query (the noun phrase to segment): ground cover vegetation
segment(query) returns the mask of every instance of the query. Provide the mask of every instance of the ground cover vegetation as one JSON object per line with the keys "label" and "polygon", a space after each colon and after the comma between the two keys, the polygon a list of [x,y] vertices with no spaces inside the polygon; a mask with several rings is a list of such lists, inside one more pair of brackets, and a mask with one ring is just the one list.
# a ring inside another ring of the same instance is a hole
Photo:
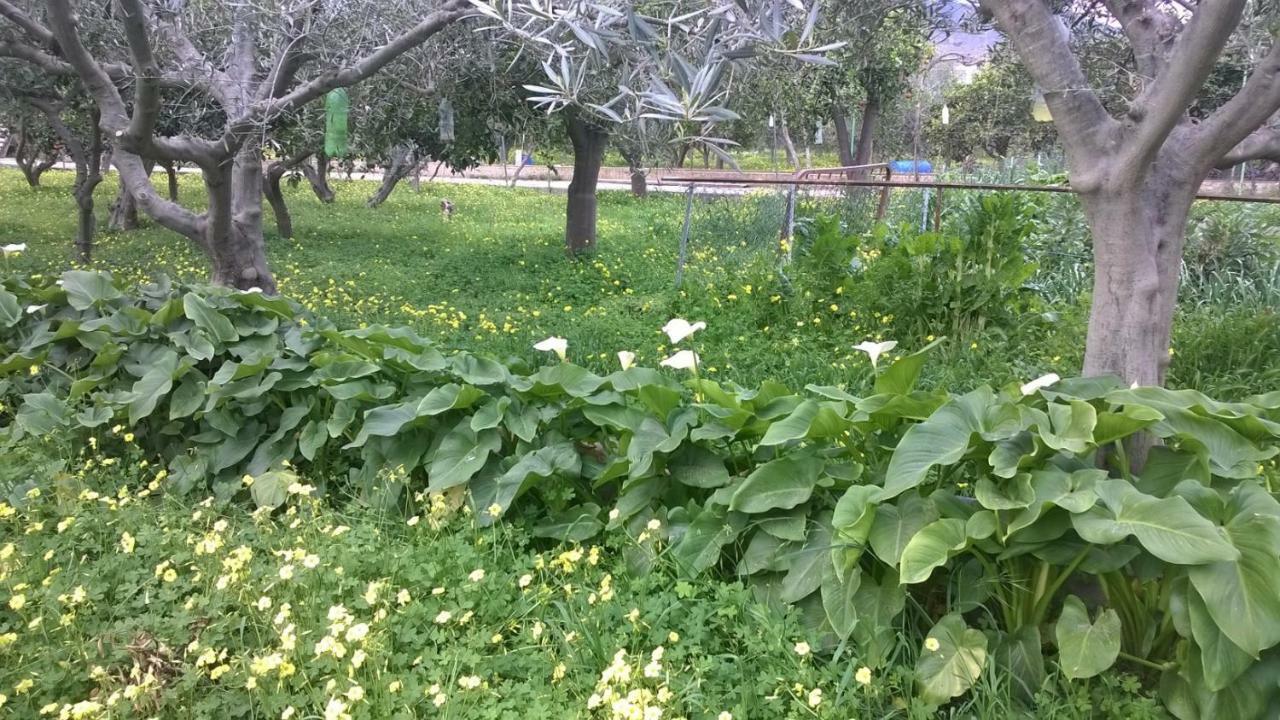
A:
{"label": "ground cover vegetation", "polygon": [[[1202,262],[1191,265],[1171,369],[1173,390],[1137,389],[1105,380],[1030,383],[1046,373],[1077,374],[1089,261],[1069,201],[1006,194],[951,204],[942,233],[919,233],[909,198],[879,227],[842,221],[816,200],[802,212],[791,263],[778,272],[779,235],[756,228],[772,197],[749,197],[693,243],[681,291],[671,290],[682,207],[676,198],[602,195],[601,228],[612,240],[592,259],[564,264],[554,195],[449,185],[462,212],[446,223],[436,209],[440,187],[394,195],[377,211],[362,207],[372,185],[336,183],[336,203],[294,203],[328,228],[268,242],[286,300],[187,284],[204,276],[199,257],[147,230],[103,237],[95,268],[64,273],[75,219],[51,210],[64,177],[56,174],[0,214],[5,237],[30,237],[27,249],[7,255],[3,312],[6,473],[7,653],[22,653],[7,698],[21,712],[152,715],[174,703],[206,703],[212,712],[484,717],[567,704],[584,716],[758,717],[963,716],[1265,717],[1274,699],[1275,577],[1280,509],[1272,498],[1278,400],[1258,392],[1275,373],[1273,297],[1264,279],[1275,267],[1266,212],[1204,208]],[[1137,475],[1119,458],[1100,470],[1092,459],[1142,431],[1166,441]],[[148,613],[121,613],[104,578],[120,576],[141,589]],[[46,662],[30,643],[57,625],[67,663]],[[748,338],[774,332],[794,353],[751,351]],[[673,316],[707,323],[683,338]],[[682,370],[681,351],[699,353],[702,362]],[[89,656],[84,638],[107,639]]]}

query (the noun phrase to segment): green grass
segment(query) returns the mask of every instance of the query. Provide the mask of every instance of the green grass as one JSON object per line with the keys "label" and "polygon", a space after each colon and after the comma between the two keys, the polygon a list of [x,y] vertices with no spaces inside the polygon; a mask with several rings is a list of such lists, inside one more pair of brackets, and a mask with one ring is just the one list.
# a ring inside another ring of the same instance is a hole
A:
{"label": "green grass", "polygon": [[[337,203],[323,206],[304,186],[287,190],[297,234],[292,241],[278,238],[267,212],[268,252],[282,292],[341,324],[406,324],[450,347],[478,350],[503,358],[536,359],[532,344],[552,334],[568,338],[570,358],[597,371],[615,368],[617,350],[635,351],[641,364],[656,364],[669,350],[659,329],[671,316],[708,321],[708,330],[697,337],[706,372],[750,386],[771,378],[799,388],[808,383],[862,385],[871,377],[869,364],[852,346],[868,338],[899,340],[901,351],[919,347],[948,328],[913,328],[921,337],[906,336],[893,319],[877,318],[836,292],[837,284],[790,269],[785,280],[774,271],[773,248],[780,219],[780,202],[773,193],[700,203],[694,217],[689,262],[682,290],[674,290],[683,198],[659,194],[640,201],[620,192],[600,195],[599,252],[590,259],[569,262],[563,252],[564,195],[472,185],[425,184],[419,194],[403,186],[379,209],[363,207],[374,183],[337,181]],[[1011,326],[986,328],[949,341],[926,369],[925,382],[958,390],[986,382],[1001,384],[1056,371],[1065,377],[1079,372],[1085,324],[1084,305],[1060,302],[1030,314]],[[1237,395],[1269,389],[1280,383],[1280,321],[1272,314],[1202,305],[1182,313],[1176,331],[1171,383]],[[7,262],[11,271],[58,273],[70,266],[74,218],[67,173],[48,172],[44,188],[32,192],[13,169],[0,172],[0,243],[27,242],[30,252]],[[94,264],[133,284],[161,273],[198,282],[208,273],[203,259],[188,242],[154,225],[126,234],[100,233]],[[1234,334],[1231,366],[1218,361],[1222,346],[1205,342],[1206,333],[1221,338]],[[182,201],[198,203],[203,196],[196,176],[182,176]],[[115,190],[113,175],[97,192],[103,220]],[[458,215],[446,223],[437,210],[442,196],[454,200]],[[910,199],[895,200],[895,213],[913,217]],[[895,287],[870,289],[888,298]]]}

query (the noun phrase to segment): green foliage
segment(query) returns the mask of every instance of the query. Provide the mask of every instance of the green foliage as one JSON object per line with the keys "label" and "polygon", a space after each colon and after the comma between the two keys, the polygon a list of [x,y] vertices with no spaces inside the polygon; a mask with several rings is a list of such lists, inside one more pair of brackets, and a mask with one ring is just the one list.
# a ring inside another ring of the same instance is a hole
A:
{"label": "green foliage", "polygon": [[[944,654],[916,665],[923,700],[939,704],[972,688],[995,656],[1027,687],[1044,674],[1028,632],[1048,621],[1068,580],[1081,574],[1097,577],[1114,609],[1092,624],[1068,604],[1057,630],[1059,660],[1069,678],[1106,671],[1117,623],[1124,656],[1163,670],[1170,689],[1185,681],[1197,690],[1196,707],[1264,707],[1278,689],[1230,680],[1266,666],[1280,641],[1280,613],[1258,579],[1280,577],[1280,507],[1259,473],[1275,473],[1280,405],[1275,393],[1226,404],[1189,390],[1131,389],[1107,379],[1061,381],[1038,391],[981,387],[963,395],[916,390],[919,354],[888,364],[874,394],[859,398],[839,388],[810,386],[800,395],[774,382],[749,390],[694,375],[685,381],[641,367],[601,376],[566,362],[532,370],[464,352],[445,354],[410,330],[378,326],[342,331],[284,301],[255,294],[151,285],[132,298],[87,274],[6,283],[6,290],[29,312],[1,334],[8,443],[63,433],[93,443],[111,423],[127,423],[141,454],[165,464],[170,490],[206,488],[223,501],[241,497],[269,510],[286,504],[291,472],[323,480],[322,490],[380,511],[412,514],[417,495],[439,504],[466,502],[482,527],[501,517],[528,519],[538,535],[579,542],[612,528],[670,547],[669,558],[681,573],[736,573],[763,600],[798,605],[816,648],[834,649],[851,637],[869,669],[887,668],[892,644],[883,640],[902,620],[908,592],[924,607],[951,585],[988,587],[987,599],[971,596],[991,620],[971,629],[954,609],[937,614],[940,630],[923,644],[949,643]],[[1130,474],[1122,445],[1144,431],[1163,440],[1142,474]],[[642,546],[626,553],[631,568],[650,568],[661,556]],[[1205,612],[1184,623],[1179,614],[1198,601]],[[1203,692],[1197,673],[1213,674],[1215,691]],[[1114,460],[1110,471],[1094,466],[1100,451]]]}

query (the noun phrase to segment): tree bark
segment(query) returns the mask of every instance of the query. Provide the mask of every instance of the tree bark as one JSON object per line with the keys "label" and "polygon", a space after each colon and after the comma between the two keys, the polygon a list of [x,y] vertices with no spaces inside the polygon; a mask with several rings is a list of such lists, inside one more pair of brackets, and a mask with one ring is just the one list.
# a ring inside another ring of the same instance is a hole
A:
{"label": "tree bark", "polygon": [[208,199],[208,208],[203,224],[204,243],[211,262],[211,283],[245,290],[258,289],[268,294],[276,294],[277,288],[266,259],[262,228],[263,171],[259,147],[251,145],[239,150],[231,163],[211,164],[202,168]]}
{"label": "tree bark", "polygon": [[102,180],[102,137],[98,122],[98,114],[95,109],[90,125],[91,141],[83,163],[77,159],[77,174],[74,193],[78,210],[78,226],[76,240],[77,256],[80,261],[86,263],[91,262],[96,225],[96,219],[94,211],[94,192]]}
{"label": "tree bark", "polygon": [[366,202],[367,207],[374,208],[379,206],[386,201],[400,181],[409,175],[417,165],[413,149],[407,146],[397,146],[392,149],[391,165],[383,172],[383,179],[378,189]]}
{"label": "tree bark", "polygon": [[571,111],[564,119],[574,153],[574,167],[573,176],[568,188],[566,222],[566,251],[571,257],[594,251],[597,239],[597,190],[599,174],[609,137],[607,132],[584,121]]}
{"label": "tree bark", "polygon": [[1128,186],[1106,187],[1095,193],[1083,194],[1081,198],[1094,242],[1095,278],[1083,370],[1085,376],[1116,375],[1128,383],[1157,386],[1164,382],[1169,360],[1169,349],[1188,213],[1199,183],[1192,179],[1181,179],[1156,171],[1143,183]]}
{"label": "tree bark", "polygon": [[647,197],[648,192],[647,183],[647,175],[641,155],[633,152],[622,152],[623,159],[627,162],[630,174],[630,179],[631,191],[634,197],[641,198]]}
{"label": "tree bark", "polygon": [[781,137],[783,141],[784,148],[787,161],[792,167],[794,171],[798,171],[801,167],[794,143],[790,135],[788,126],[785,119],[781,122]]}
{"label": "tree bark", "polygon": [[302,163],[301,168],[302,172],[317,197],[322,203],[329,204],[335,201],[335,194],[328,183],[329,157],[322,152],[316,154],[314,167],[308,163]]}
{"label": "tree bark", "polygon": [[[140,227],[137,202],[121,179],[115,202],[111,204],[108,222],[108,229],[115,231],[131,231]],[[149,160],[143,160],[143,167],[148,179],[153,171],[154,163]]]}
{"label": "tree bark", "polygon": [[56,150],[49,148],[45,159],[41,161],[40,156],[41,149],[35,144],[30,141],[25,129],[20,128],[18,141],[14,160],[31,188],[36,188],[40,187],[41,176],[55,164],[57,157]]}
{"label": "tree bark", "polygon": [[166,161],[163,164],[167,177],[169,199],[174,202],[179,201],[179,185],[176,164],[172,161]]}
{"label": "tree bark", "polygon": [[837,106],[833,108],[832,115],[836,138],[836,148],[841,166],[850,166],[855,164],[852,149],[851,136],[847,117],[841,107]]}
{"label": "tree bark", "polygon": [[869,97],[865,104],[860,126],[857,144],[853,159],[852,166],[871,164],[873,150],[874,136],[882,110],[880,99],[873,97]]}
{"label": "tree bark", "polygon": [[264,187],[264,194],[272,209],[276,222],[278,234],[283,238],[288,239],[293,237],[292,219],[281,188],[281,180],[288,169],[285,163],[277,161],[269,164],[265,170]]}

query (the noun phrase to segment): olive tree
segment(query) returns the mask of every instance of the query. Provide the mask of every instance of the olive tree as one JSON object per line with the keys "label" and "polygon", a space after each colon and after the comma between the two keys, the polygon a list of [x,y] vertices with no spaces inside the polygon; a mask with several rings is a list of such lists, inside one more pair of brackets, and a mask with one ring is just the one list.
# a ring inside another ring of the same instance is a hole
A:
{"label": "olive tree", "polygon": [[[334,89],[362,81],[473,11],[466,0],[380,2],[337,2],[333,0],[240,0],[222,3],[187,3],[182,0],[117,0],[103,30],[85,27],[98,5],[68,0],[48,0],[40,7],[20,8],[7,0],[0,15],[24,35],[22,41],[9,43],[52,72],[76,75],[99,107],[101,127],[114,144],[112,159],[124,184],[143,210],[161,225],[190,239],[209,257],[214,283],[275,292],[275,282],[266,259],[262,223],[263,178],[262,149],[274,123]],[[143,158],[191,163],[200,168],[207,196],[207,210],[198,214],[158,195],[147,178]],[[169,87],[195,94],[217,107],[222,121],[216,134],[160,133],[162,89]]]}
{"label": "olive tree", "polygon": [[[1202,181],[1212,170],[1255,159],[1280,157],[1280,131],[1271,126],[1280,107],[1280,49],[1274,19],[1262,13],[1245,17],[1246,0],[1102,0],[1103,22],[1121,31],[1133,57],[1134,90],[1118,112],[1110,112],[1091,85],[1073,48],[1064,15],[1079,9],[1073,4],[1051,5],[1043,0],[980,0],[1015,48],[1042,91],[1065,150],[1071,186],[1081,200],[1091,230],[1096,268],[1084,364],[1086,375],[1114,375],[1145,386],[1164,383],[1188,214]],[[1213,110],[1201,108],[1200,97],[1229,43],[1252,31],[1257,54],[1242,87]]]}
{"label": "olive tree", "polygon": [[536,0],[498,0],[477,6],[527,52],[538,53],[543,77],[526,85],[532,103],[550,113],[560,113],[575,159],[568,195],[565,237],[567,251],[571,256],[595,250],[598,178],[607,145],[620,126],[650,121],[669,123],[678,130],[671,139],[672,143],[700,144],[732,163],[724,148],[728,141],[715,135],[715,124],[738,118],[727,106],[730,99],[726,81],[734,65],[768,53],[825,62],[820,53],[829,50],[812,41],[819,7],[781,0],[669,0],[641,3],[624,0],[590,2],[543,3]]}

